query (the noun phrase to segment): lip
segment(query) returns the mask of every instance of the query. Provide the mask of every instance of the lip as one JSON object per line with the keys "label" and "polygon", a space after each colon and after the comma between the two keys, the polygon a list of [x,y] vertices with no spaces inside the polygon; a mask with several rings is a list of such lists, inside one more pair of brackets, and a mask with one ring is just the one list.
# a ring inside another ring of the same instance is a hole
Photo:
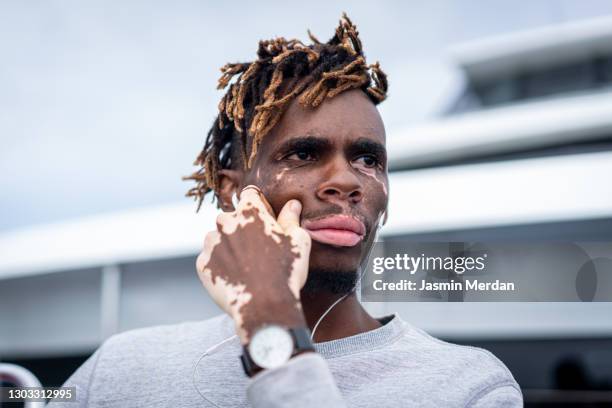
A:
{"label": "lip", "polygon": [[366,230],[364,224],[359,220],[352,216],[346,215],[332,215],[326,217],[314,220],[303,220],[302,227],[308,232],[312,239],[321,243],[337,246],[347,247],[351,247],[356,245],[363,240]]}

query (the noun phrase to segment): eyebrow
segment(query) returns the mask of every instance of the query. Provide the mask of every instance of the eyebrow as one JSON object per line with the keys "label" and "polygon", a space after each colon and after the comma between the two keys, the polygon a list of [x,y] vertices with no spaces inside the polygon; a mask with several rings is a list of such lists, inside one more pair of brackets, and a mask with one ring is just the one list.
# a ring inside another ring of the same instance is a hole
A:
{"label": "eyebrow", "polygon": [[297,150],[304,150],[319,151],[331,148],[333,144],[327,138],[312,136],[301,136],[292,138],[282,143],[276,151],[285,152]]}
{"label": "eyebrow", "polygon": [[[333,144],[327,137],[317,136],[301,136],[299,137],[295,137],[285,141],[278,147],[277,151],[283,153],[300,150],[317,151],[323,151],[331,149]],[[345,150],[350,154],[354,154],[366,152],[374,154],[380,158],[386,160],[387,154],[385,146],[380,143],[364,137],[362,137],[351,143]]]}
{"label": "eyebrow", "polygon": [[381,158],[386,159],[387,153],[386,149],[384,145],[380,143],[367,138],[360,138],[349,146],[347,150],[351,153],[356,153],[367,152],[372,153]]}

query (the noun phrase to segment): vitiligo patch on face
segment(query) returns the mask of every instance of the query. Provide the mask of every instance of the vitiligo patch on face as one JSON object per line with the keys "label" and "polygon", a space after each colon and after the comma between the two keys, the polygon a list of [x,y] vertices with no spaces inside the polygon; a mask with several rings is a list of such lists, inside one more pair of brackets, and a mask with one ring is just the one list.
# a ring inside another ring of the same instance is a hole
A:
{"label": "vitiligo patch on face", "polygon": [[278,172],[278,173],[275,177],[276,181],[280,181],[284,176],[284,175],[289,169],[290,168],[285,168]]}
{"label": "vitiligo patch on face", "polygon": [[375,174],[367,173],[369,172],[362,171],[362,173],[372,178],[378,183],[380,184],[382,188],[385,195],[386,196],[388,196],[388,190],[387,192],[386,182],[385,184],[384,180],[380,180]]}

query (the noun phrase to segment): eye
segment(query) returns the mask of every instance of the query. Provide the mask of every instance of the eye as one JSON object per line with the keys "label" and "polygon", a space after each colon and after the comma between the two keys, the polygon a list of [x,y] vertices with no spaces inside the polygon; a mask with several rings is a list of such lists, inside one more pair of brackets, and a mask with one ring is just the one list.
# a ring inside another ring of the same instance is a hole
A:
{"label": "eye", "polygon": [[354,162],[355,162],[364,166],[365,167],[369,168],[373,168],[379,166],[380,163],[378,159],[375,155],[369,154],[364,154],[355,159]]}
{"label": "eye", "polygon": [[309,150],[299,150],[285,156],[286,161],[287,160],[309,161],[312,161],[316,159],[316,158],[313,153],[308,151]]}

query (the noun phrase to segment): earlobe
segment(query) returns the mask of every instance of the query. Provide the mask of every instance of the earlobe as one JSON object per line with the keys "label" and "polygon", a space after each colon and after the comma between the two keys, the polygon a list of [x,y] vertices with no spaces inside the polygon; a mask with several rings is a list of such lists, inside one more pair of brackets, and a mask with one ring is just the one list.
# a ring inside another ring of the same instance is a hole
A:
{"label": "earlobe", "polygon": [[240,177],[240,172],[230,169],[223,169],[219,171],[220,184],[220,188],[218,192],[218,207],[227,212],[235,210],[235,198],[239,187]]}

